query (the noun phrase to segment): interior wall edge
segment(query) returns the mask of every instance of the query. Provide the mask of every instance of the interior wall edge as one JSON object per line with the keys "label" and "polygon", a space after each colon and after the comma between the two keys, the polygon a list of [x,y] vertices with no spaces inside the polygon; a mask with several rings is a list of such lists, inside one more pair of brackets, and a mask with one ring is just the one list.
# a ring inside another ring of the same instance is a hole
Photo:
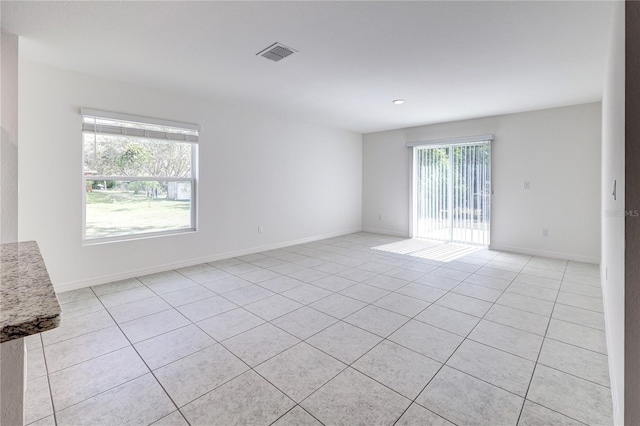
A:
{"label": "interior wall edge", "polygon": [[[602,119],[600,215],[601,219],[601,283],[603,298],[605,329],[614,425],[632,424],[625,417],[625,384],[626,380],[625,365],[625,225],[624,211],[626,207],[625,194],[625,31],[625,2],[615,2],[611,21],[610,38],[603,84]],[[615,196],[612,191],[615,184],[617,190]],[[609,212],[619,212],[614,215]]]}

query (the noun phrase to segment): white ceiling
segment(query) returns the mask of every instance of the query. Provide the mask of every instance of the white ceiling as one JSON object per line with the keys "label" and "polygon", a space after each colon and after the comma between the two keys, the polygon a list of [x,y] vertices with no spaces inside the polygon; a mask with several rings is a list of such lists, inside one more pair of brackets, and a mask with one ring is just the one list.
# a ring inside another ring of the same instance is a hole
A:
{"label": "white ceiling", "polygon": [[[2,2],[2,30],[21,35],[21,58],[79,72],[236,103],[338,128],[367,132],[596,101],[600,101],[612,6],[610,2],[176,2]],[[254,55],[277,40],[300,52],[277,63]],[[391,100],[404,97],[407,103],[396,107]]]}

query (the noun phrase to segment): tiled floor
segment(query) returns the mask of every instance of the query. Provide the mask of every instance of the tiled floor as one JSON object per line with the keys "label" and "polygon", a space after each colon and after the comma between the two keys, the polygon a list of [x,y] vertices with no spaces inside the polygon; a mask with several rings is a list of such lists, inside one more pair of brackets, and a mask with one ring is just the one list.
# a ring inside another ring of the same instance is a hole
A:
{"label": "tiled floor", "polygon": [[59,294],[64,313],[62,327],[28,339],[28,385],[26,421],[34,425],[187,425],[364,425],[483,424],[488,425],[613,424],[598,268],[594,265],[446,245],[436,245],[371,234],[360,233],[292,247],[230,259]]}

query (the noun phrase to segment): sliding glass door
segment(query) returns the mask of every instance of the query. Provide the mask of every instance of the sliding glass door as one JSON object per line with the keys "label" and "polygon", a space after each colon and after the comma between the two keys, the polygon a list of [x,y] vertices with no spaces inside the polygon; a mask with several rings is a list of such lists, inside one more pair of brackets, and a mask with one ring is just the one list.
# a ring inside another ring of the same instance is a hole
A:
{"label": "sliding glass door", "polygon": [[461,144],[419,146],[414,148],[414,237],[420,238],[481,245],[488,245],[490,232],[491,180],[491,146],[489,141]]}

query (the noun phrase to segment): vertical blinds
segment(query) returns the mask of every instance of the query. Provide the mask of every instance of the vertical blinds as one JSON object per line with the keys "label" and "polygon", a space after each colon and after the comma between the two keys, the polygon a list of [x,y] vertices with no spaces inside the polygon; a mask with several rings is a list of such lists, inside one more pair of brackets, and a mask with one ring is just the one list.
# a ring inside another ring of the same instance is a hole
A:
{"label": "vertical blinds", "polygon": [[416,185],[415,202],[415,237],[422,238],[483,245],[488,245],[490,236],[491,180],[491,145],[489,141],[481,141],[462,144],[434,145],[416,146],[415,181]]}
{"label": "vertical blinds", "polygon": [[447,211],[449,203],[449,166],[448,149],[444,147],[434,147],[426,149],[417,149],[416,174],[416,223],[414,235],[419,238],[424,238],[438,240],[449,240]]}

